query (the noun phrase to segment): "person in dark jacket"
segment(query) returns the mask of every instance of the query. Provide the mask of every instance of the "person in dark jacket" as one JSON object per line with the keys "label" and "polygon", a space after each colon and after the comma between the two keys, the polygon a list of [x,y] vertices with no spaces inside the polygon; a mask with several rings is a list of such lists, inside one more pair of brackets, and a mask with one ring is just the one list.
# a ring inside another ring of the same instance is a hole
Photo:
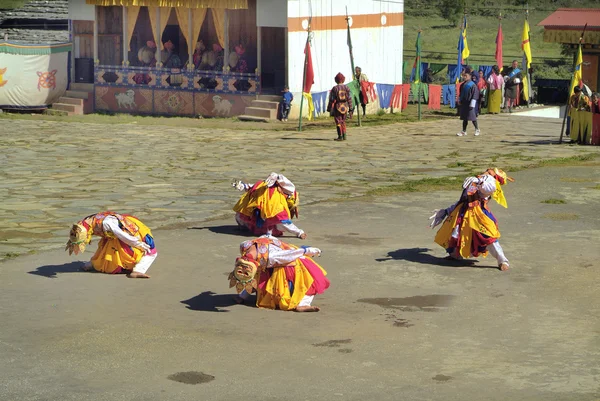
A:
{"label": "person in dark jacket", "polygon": [[467,134],[466,130],[469,121],[472,121],[475,128],[475,136],[480,135],[477,119],[477,105],[480,94],[479,89],[472,79],[472,69],[466,68],[464,75],[464,82],[461,84],[459,92],[459,108],[460,118],[462,121],[462,131],[456,134],[459,136],[466,136]]}

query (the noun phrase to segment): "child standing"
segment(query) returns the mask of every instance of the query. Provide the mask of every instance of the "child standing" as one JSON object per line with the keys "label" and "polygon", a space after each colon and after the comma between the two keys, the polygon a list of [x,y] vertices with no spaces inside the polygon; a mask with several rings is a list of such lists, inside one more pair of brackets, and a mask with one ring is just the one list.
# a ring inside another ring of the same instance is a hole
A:
{"label": "child standing", "polygon": [[288,121],[288,115],[291,108],[291,103],[293,100],[293,94],[289,91],[289,87],[285,86],[283,90],[283,98],[281,104],[280,102],[281,112],[281,121]]}

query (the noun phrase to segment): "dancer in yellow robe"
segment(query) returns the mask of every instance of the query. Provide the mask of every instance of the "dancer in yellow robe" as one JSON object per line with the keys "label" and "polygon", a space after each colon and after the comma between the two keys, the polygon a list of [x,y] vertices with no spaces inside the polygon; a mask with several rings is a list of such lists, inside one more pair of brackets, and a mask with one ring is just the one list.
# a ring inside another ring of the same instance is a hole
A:
{"label": "dancer in yellow robe", "polygon": [[69,255],[83,253],[87,244],[91,242],[93,236],[101,237],[97,250],[89,262],[84,265],[84,270],[88,271],[92,269],[109,274],[126,273],[129,278],[150,278],[146,273],[157,256],[157,252],[152,234],[149,228],[138,219],[132,216],[108,211],[88,216],[72,226],[65,250],[69,250]]}
{"label": "dancer in yellow robe", "polygon": [[447,250],[450,259],[458,259],[481,256],[487,257],[488,252],[497,260],[499,269],[504,271],[509,269],[509,263],[498,240],[500,235],[496,218],[488,208],[488,202],[491,197],[503,206],[508,207],[501,186],[512,180],[504,171],[496,168],[491,168],[476,177],[469,177],[464,181],[462,195],[458,202],[448,208],[435,210],[433,215],[429,218],[431,222],[430,227],[433,228],[443,222],[435,237],[435,242]]}
{"label": "dancer in yellow robe", "polygon": [[234,271],[229,275],[230,287],[236,287],[238,294],[237,303],[245,302],[253,291],[257,293],[256,305],[260,308],[290,310],[301,312],[318,312],[320,308],[312,305],[314,296],[322,293],[329,287],[330,283],[326,277],[326,271],[311,258],[321,255],[321,250],[313,247],[298,247],[284,242],[272,236],[266,235],[255,239],[243,242],[240,246],[240,256],[236,260]]}
{"label": "dancer in yellow robe", "polygon": [[270,234],[274,236],[282,236],[284,230],[301,239],[306,239],[306,233],[291,222],[293,217],[298,217],[299,205],[299,196],[294,184],[283,175],[273,172],[264,180],[260,180],[253,185],[238,181],[231,185],[244,193],[236,204],[233,209],[236,213],[236,221],[240,227],[247,229],[256,235]]}

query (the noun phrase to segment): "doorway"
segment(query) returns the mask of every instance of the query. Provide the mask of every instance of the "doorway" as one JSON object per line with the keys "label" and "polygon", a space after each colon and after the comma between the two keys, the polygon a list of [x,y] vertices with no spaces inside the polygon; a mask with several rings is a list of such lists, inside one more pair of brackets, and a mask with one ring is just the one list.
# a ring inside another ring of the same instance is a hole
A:
{"label": "doorway", "polygon": [[280,95],[287,82],[287,28],[271,27],[260,27],[261,43],[261,94],[271,94]]}

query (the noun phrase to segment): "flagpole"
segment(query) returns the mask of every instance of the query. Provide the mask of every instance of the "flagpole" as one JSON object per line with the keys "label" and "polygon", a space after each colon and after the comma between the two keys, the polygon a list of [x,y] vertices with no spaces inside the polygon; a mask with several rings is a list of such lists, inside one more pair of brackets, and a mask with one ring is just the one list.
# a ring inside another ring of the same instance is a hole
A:
{"label": "flagpole", "polygon": [[418,81],[417,86],[418,110],[418,121],[421,121],[422,118],[421,113],[421,84],[422,78],[420,51],[420,34],[423,30],[419,29],[418,34],[418,38],[417,40],[419,44],[419,48],[417,50],[418,54],[416,56],[416,60],[418,67],[417,69],[416,67],[416,72],[418,71],[419,75],[420,76],[416,77]]}
{"label": "flagpole", "polygon": [[306,76],[308,64],[308,59],[307,48],[310,44],[311,22],[312,16],[308,19],[307,38],[305,48],[305,56],[303,72],[303,78],[301,92],[300,110],[298,131],[302,131],[302,114],[304,98],[304,89],[306,82]]}
{"label": "flagpole", "polygon": [[[359,91],[361,91],[360,80],[356,79],[355,69],[353,57],[353,48],[350,37],[350,27],[349,18],[347,10],[347,5],[346,7],[346,16],[348,39],[349,39],[347,44],[349,48],[350,62],[351,60],[352,76],[354,77],[353,81],[357,81]],[[360,109],[359,105],[354,105],[355,109],[357,110],[358,126],[362,126],[361,122]]]}
{"label": "flagpole", "polygon": [[[466,18],[466,0],[463,0],[463,22],[462,24],[463,28],[462,30],[464,34],[464,29],[466,28],[465,24]],[[464,63],[466,65],[468,65],[468,58],[469,57],[465,58]],[[465,38],[466,40],[466,35]]]}
{"label": "flagpole", "polygon": [[[577,60],[578,55],[575,55],[575,60],[573,64],[574,65],[572,78],[569,86],[569,90],[567,98],[567,104],[565,110],[565,116],[564,114],[559,143],[562,144],[563,134],[564,134],[565,126],[568,114],[569,114],[571,102],[570,101],[571,94],[570,91],[573,85],[573,81],[575,76],[575,72]],[[578,50],[579,52],[579,48],[582,44],[585,31],[587,27],[587,22],[584,27],[581,35],[579,39]]]}
{"label": "flagpole", "polygon": [[[530,65],[529,67],[526,63],[527,69],[526,74],[528,82],[527,81],[528,88],[528,92],[527,107],[530,108],[530,102],[532,95],[532,86],[530,70]],[[530,55],[531,53],[530,29],[528,29],[527,34],[527,38],[529,42],[530,50]],[[526,19],[527,23],[528,21],[529,14],[528,3],[526,3]],[[526,59],[527,61],[527,57],[525,54]],[[527,24],[528,27],[529,28],[529,24]]]}

